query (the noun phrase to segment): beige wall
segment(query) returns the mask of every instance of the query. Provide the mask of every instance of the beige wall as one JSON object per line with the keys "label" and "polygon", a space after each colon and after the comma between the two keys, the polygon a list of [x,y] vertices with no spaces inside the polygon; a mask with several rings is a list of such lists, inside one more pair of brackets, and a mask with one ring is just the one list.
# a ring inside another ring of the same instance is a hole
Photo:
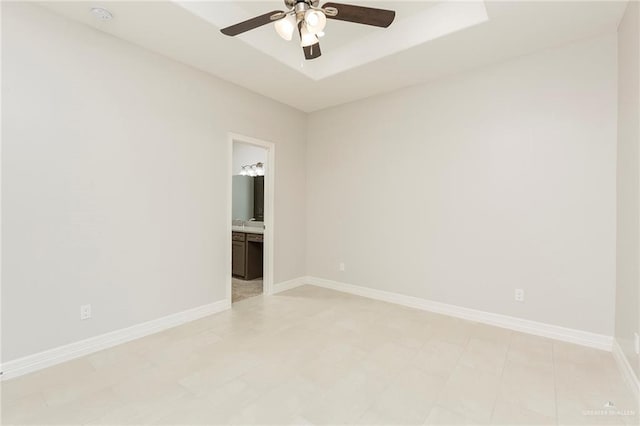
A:
{"label": "beige wall", "polygon": [[[485,69],[310,114],[308,135],[308,217],[307,272],[314,276],[612,336],[614,327],[616,130],[616,35],[612,34],[523,57]],[[526,303],[514,302],[514,288],[525,289]],[[345,272],[338,271],[339,262],[345,262]]]}
{"label": "beige wall", "polygon": [[640,378],[640,357],[634,353],[634,333],[640,333],[640,145],[640,31],[639,27],[640,9],[638,2],[631,1],[619,26],[618,39],[618,140],[617,165],[617,268],[615,337],[636,373]]}
{"label": "beige wall", "polygon": [[[275,283],[304,275],[305,271],[305,168],[306,115],[288,107],[148,51],[25,3],[4,4],[2,12],[2,197],[2,361],[8,361],[43,350],[223,299],[225,294],[227,231],[227,186],[231,176],[227,138],[228,130],[277,143],[275,270]],[[79,305],[91,302],[94,316],[90,321],[79,321]]]}
{"label": "beige wall", "polygon": [[251,165],[259,162],[266,163],[267,159],[267,151],[265,148],[254,145],[238,142],[233,142],[232,173],[235,175],[240,175],[243,166],[247,165]]}
{"label": "beige wall", "polygon": [[[2,360],[5,361],[222,299],[225,291],[226,193],[229,176],[227,131],[277,142],[275,282],[310,275],[608,335],[614,332],[616,219],[616,37],[612,34],[545,51],[454,77],[307,115],[168,59],[27,4],[3,4],[2,53],[2,194]],[[627,351],[634,307],[625,297],[635,289],[621,280],[619,256],[617,337]],[[93,319],[79,322],[79,305],[93,304]],[[620,52],[628,48],[628,16],[620,29]],[[636,80],[622,76],[626,55],[621,58],[621,91]],[[513,301],[514,288],[526,290],[525,304]],[[623,119],[617,124],[632,135],[634,122]],[[630,162],[629,177],[638,176],[638,163]],[[617,149],[637,148],[637,144],[620,143]],[[637,188],[629,203],[638,207]],[[629,239],[631,249],[637,251],[637,240]]]}

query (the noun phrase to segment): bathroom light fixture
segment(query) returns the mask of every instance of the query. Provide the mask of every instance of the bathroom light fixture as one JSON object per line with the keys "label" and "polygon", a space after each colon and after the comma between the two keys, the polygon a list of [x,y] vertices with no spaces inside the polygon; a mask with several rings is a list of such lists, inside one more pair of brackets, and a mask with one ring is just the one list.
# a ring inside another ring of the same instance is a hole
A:
{"label": "bathroom light fixture", "polygon": [[256,176],[264,176],[265,172],[264,164],[262,162],[258,162],[258,163],[247,165],[242,166],[240,171],[240,175],[245,176],[255,177]]}

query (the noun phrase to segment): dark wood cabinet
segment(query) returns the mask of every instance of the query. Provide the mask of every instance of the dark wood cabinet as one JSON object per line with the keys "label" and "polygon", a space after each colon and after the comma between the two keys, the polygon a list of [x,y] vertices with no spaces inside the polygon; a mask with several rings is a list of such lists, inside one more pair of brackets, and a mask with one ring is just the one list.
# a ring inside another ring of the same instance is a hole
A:
{"label": "dark wood cabinet", "polygon": [[249,280],[259,278],[263,276],[263,235],[259,234],[250,234],[248,233],[246,237],[246,270],[245,279]]}
{"label": "dark wood cabinet", "polygon": [[243,279],[248,280],[259,278],[263,276],[263,235],[259,234],[239,232],[232,232],[232,275]]}
{"label": "dark wood cabinet", "polygon": [[236,276],[240,276],[244,277],[246,273],[246,261],[245,257],[246,249],[245,234],[241,233],[233,232],[232,235],[232,275]]}
{"label": "dark wood cabinet", "polygon": [[256,221],[264,221],[264,176],[258,176],[254,178],[254,217]]}

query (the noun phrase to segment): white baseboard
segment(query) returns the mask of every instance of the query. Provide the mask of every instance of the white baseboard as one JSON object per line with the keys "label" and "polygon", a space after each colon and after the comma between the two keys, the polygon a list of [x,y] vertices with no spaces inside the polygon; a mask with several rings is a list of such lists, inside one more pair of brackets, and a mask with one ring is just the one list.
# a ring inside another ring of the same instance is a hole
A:
{"label": "white baseboard", "polygon": [[[612,337],[513,317],[466,308],[395,293],[389,292],[313,277],[301,277],[275,284],[273,290],[274,294],[307,284],[428,311],[563,341],[613,352],[618,364],[632,387],[638,391],[638,380],[619,347]],[[142,337],[229,309],[231,305],[227,299],[191,309],[154,320],[104,334],[7,362],[0,367],[2,372],[1,381],[42,369]]]}
{"label": "white baseboard", "polygon": [[629,362],[618,342],[614,338],[613,347],[613,355],[618,367],[626,382],[633,392],[636,400],[640,401],[640,381]]}
{"label": "white baseboard", "polygon": [[5,380],[29,373],[83,356],[120,344],[152,334],[229,309],[231,306],[228,300],[220,301],[187,310],[118,330],[107,333],[24,357],[6,362],[0,367],[2,372],[1,380]]}
{"label": "white baseboard", "polygon": [[315,277],[305,277],[304,283],[378,300],[468,320],[567,342],[608,351],[612,350],[613,340],[611,336],[603,335],[509,316],[472,309],[390,292],[363,287],[339,282]]}
{"label": "white baseboard", "polygon": [[275,294],[298,287],[307,283],[307,277],[299,277],[290,280],[278,283],[273,286],[273,294]]}

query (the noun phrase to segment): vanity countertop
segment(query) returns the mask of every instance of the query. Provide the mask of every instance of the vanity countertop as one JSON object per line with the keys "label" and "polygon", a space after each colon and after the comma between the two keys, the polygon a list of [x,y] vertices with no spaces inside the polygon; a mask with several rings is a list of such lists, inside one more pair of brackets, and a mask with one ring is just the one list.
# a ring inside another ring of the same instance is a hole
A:
{"label": "vanity countertop", "polygon": [[232,226],[232,231],[235,232],[251,233],[256,234],[264,234],[264,229],[259,227],[245,226],[234,226],[236,225]]}

